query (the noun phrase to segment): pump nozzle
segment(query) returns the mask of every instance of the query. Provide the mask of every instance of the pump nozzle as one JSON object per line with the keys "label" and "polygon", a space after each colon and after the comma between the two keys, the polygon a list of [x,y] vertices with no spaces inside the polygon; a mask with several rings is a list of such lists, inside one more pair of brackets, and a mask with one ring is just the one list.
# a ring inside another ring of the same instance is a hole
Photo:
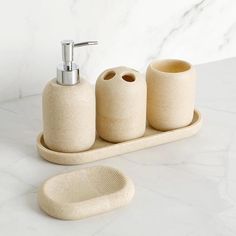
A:
{"label": "pump nozzle", "polygon": [[59,64],[59,65],[57,69],[57,83],[61,84],[62,85],[73,85],[78,83],[79,81],[79,70],[78,66],[74,62],[73,64],[73,59],[74,47],[79,47],[91,45],[96,45],[98,41],[91,41],[79,43],[76,43],[75,45],[74,41],[70,40],[64,40],[61,42],[62,48],[62,64]]}

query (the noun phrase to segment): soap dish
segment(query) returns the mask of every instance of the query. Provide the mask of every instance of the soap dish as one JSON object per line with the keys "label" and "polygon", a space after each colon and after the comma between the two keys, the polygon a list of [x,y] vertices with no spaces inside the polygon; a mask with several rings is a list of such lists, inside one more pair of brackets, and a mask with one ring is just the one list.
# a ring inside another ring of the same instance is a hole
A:
{"label": "soap dish", "polygon": [[42,132],[40,133],[37,139],[37,148],[40,156],[50,162],[66,165],[81,164],[91,162],[110,157],[123,154],[134,151],[166,143],[175,141],[186,138],[192,136],[198,132],[201,128],[202,120],[201,113],[195,109],[193,119],[190,125],[185,127],[169,131],[164,132],[156,130],[148,125],[147,125],[144,136],[139,138],[119,143],[111,143],[104,140],[97,136],[95,143],[89,150],[76,153],[66,153],[58,152],[51,150],[45,145]]}
{"label": "soap dish", "polygon": [[105,166],[95,166],[54,176],[45,181],[38,191],[38,201],[40,208],[52,217],[67,220],[77,220],[110,211],[128,204],[134,196],[135,189],[132,180],[116,169]]}

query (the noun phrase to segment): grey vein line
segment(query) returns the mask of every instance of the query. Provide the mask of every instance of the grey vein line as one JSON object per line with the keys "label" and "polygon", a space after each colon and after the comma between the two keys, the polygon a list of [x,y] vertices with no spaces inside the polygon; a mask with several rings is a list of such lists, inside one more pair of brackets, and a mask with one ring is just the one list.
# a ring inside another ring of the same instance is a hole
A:
{"label": "grey vein line", "polygon": [[0,110],[8,112],[15,114],[17,114],[17,112],[11,110],[3,107],[0,107]]}
{"label": "grey vein line", "polygon": [[173,196],[170,195],[163,192],[151,189],[139,184],[135,184],[138,186],[146,190],[155,194],[157,194],[165,198],[172,200],[181,204],[184,205],[191,207],[195,207],[204,211],[205,212],[207,210],[211,212],[212,212],[212,209],[207,207],[192,203],[187,200],[186,201],[180,198]]}
{"label": "grey vein line", "polygon": [[229,110],[215,108],[208,106],[202,106],[201,104],[201,108],[203,108],[208,109],[213,111],[222,112],[230,114],[236,114],[236,112],[232,111],[227,111]]}
{"label": "grey vein line", "polygon": [[185,26],[188,25],[188,26],[192,25],[197,15],[198,17],[203,10],[204,10],[206,5],[209,4],[210,0],[201,0],[201,1],[195,4],[190,8],[183,13],[180,17],[180,19],[174,27],[170,29],[159,45],[157,52],[152,56],[148,59],[151,60],[152,60],[155,58],[159,55],[160,55],[167,42],[170,40],[173,35]]}
{"label": "grey vein line", "polygon": [[236,22],[235,20],[224,34],[223,37],[222,42],[219,46],[218,49],[221,50],[227,46],[230,42],[231,41],[231,37],[232,33],[236,30]]}

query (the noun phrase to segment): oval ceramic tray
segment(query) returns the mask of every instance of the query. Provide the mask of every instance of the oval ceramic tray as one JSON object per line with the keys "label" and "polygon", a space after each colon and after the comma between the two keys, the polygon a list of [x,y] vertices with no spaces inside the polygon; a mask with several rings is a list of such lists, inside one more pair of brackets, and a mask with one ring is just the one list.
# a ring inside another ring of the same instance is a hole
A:
{"label": "oval ceramic tray", "polygon": [[57,218],[67,220],[76,220],[99,214],[104,213],[128,204],[134,196],[134,186],[132,180],[116,169],[104,166],[96,166],[93,167],[82,169],[75,171],[54,176],[47,180],[40,188],[38,194],[38,202],[41,209],[51,216]]}
{"label": "oval ceramic tray", "polygon": [[192,136],[198,132],[201,127],[202,121],[201,115],[199,111],[195,110],[193,120],[189,126],[169,131],[163,132],[156,130],[149,126],[147,126],[144,136],[139,138],[124,142],[120,143],[111,143],[101,139],[102,138],[97,137],[95,142],[93,146],[89,150],[81,152],[75,153],[63,153],[54,151],[47,148],[44,142],[42,133],[40,133],[37,139],[37,148],[40,156],[50,162],[66,165],[81,164],[91,162],[110,157],[146,148],[166,143],[175,141],[186,138]]}

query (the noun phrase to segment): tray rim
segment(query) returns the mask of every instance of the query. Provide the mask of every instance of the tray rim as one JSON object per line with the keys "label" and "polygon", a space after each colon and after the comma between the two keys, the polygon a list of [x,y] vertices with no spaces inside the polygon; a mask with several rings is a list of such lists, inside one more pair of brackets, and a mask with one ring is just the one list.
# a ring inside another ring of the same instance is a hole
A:
{"label": "tray rim", "polygon": [[[52,163],[64,165],[75,165],[93,162],[96,161],[115,156],[125,154],[131,152],[136,151],[163,144],[180,140],[185,138],[190,137],[197,133],[200,129],[202,124],[202,116],[198,109],[194,109],[194,115],[197,116],[197,120],[193,123],[188,126],[169,131],[164,132],[160,131],[162,133],[156,133],[151,135],[145,136],[120,143],[109,143],[112,144],[107,146],[96,148],[90,149],[85,151],[74,153],[66,153],[54,151],[49,149],[42,144],[43,132],[40,132],[38,136],[37,135],[36,145],[39,155],[44,159]],[[144,147],[130,148],[131,150],[124,151],[112,153],[108,155],[102,154],[103,151],[106,150],[116,149],[116,147],[128,147],[136,143],[140,143],[138,142],[142,141],[146,143],[150,142],[152,144],[148,144]],[[153,143],[154,139],[160,139],[161,136],[165,138],[171,136],[171,134],[178,134],[182,137],[173,138],[168,141],[163,141],[159,140],[157,144]],[[88,157],[95,154],[98,154],[98,157]]]}

